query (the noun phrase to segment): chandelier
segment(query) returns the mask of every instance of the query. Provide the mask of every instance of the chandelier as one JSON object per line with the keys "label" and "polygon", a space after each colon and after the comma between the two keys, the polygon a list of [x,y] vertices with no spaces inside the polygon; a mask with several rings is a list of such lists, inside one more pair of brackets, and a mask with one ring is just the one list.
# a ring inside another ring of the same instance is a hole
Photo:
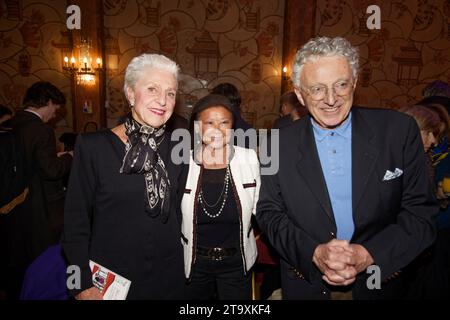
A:
{"label": "chandelier", "polygon": [[87,38],[81,38],[80,44],[76,46],[76,50],[72,53],[70,58],[66,55],[63,59],[63,70],[68,73],[72,75],[76,76],[77,84],[80,85],[94,85],[96,81],[96,77],[95,76],[98,71],[99,74],[102,70],[102,61],[100,57],[97,57],[94,62],[91,55],[92,47],[91,40]]}

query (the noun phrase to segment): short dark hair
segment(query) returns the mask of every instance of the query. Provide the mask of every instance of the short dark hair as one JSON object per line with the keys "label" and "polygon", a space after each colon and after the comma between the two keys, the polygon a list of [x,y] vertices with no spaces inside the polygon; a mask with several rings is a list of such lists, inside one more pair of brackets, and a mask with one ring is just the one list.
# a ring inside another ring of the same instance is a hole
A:
{"label": "short dark hair", "polygon": [[76,143],[77,135],[76,133],[70,132],[65,132],[59,137],[58,141],[64,144],[64,151],[73,151]]}
{"label": "short dark hair", "polygon": [[236,117],[233,111],[233,107],[231,103],[228,98],[222,95],[216,94],[209,94],[204,97],[198,100],[195,104],[192,110],[190,119],[189,124],[189,129],[191,136],[192,148],[197,142],[194,141],[194,123],[198,118],[200,113],[212,107],[220,106],[225,108],[232,114],[233,120],[233,124],[232,129],[235,129]]}
{"label": "short dark hair", "polygon": [[223,83],[214,87],[211,92],[213,94],[218,94],[227,97],[231,103],[233,107],[233,113],[241,114],[240,113],[241,97],[238,90],[233,84],[229,83]]}
{"label": "short dark hair", "polygon": [[302,105],[294,91],[288,91],[283,94],[280,98],[280,109],[281,111],[281,106],[286,103],[286,104],[290,104],[298,113],[301,118],[307,114],[308,114],[308,109],[304,106]]}
{"label": "short dark hair", "polygon": [[217,94],[208,94],[196,102],[192,110],[190,120],[190,124],[193,126],[194,121],[198,119],[199,114],[205,110],[212,107],[219,106],[223,107],[230,111],[233,116],[233,124],[235,121],[235,116],[233,112],[233,107],[229,99],[224,96]]}
{"label": "short dark hair", "polygon": [[297,96],[294,91],[289,91],[285,93],[280,97],[280,103],[281,105],[286,103],[296,108],[300,107],[301,104],[297,97]]}
{"label": "short dark hair", "polygon": [[66,104],[66,99],[63,93],[55,86],[49,82],[44,81],[40,81],[35,83],[27,89],[23,100],[23,104],[24,108],[31,107],[38,108],[45,107],[50,101],[55,104],[61,105],[62,106]]}

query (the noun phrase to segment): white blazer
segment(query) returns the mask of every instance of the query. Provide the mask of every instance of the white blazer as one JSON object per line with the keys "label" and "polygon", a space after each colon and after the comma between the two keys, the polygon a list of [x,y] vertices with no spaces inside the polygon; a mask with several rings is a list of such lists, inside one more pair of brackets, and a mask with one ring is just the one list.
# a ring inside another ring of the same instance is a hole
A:
{"label": "white blazer", "polygon": [[[256,152],[252,149],[246,149],[241,147],[235,146],[235,151],[232,159],[230,163],[230,170],[236,189],[237,194],[239,199],[236,199],[238,210],[241,210],[240,215],[240,250],[246,273],[253,265],[257,256],[257,250],[254,236],[251,225],[251,217],[256,211],[256,205],[258,200],[260,185],[260,167]],[[196,244],[196,234],[194,234],[194,224],[196,223],[198,210],[198,194],[200,190],[201,184],[199,180],[201,170],[201,166],[194,161],[191,150],[189,170],[185,189],[181,204],[182,216],[182,241],[184,252],[185,276],[189,279],[196,256],[195,252]]]}

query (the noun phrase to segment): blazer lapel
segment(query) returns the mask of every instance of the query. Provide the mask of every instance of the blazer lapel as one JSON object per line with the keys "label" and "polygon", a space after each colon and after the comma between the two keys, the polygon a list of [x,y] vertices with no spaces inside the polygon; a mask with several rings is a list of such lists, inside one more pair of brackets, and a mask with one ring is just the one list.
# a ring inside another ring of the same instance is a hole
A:
{"label": "blazer lapel", "polygon": [[298,147],[300,155],[297,164],[297,169],[325,212],[335,225],[334,216],[331,205],[326,184],[322,170],[313,132],[312,129],[311,119],[308,115],[307,124],[305,126],[300,127],[299,133],[299,142]]}
{"label": "blazer lapel", "polygon": [[352,124],[352,202],[353,214],[355,215],[359,202],[367,186],[367,183],[375,167],[375,164],[378,157],[379,151],[373,144],[371,141],[374,135],[368,123],[364,119],[357,109],[353,109],[352,116],[353,121]]}

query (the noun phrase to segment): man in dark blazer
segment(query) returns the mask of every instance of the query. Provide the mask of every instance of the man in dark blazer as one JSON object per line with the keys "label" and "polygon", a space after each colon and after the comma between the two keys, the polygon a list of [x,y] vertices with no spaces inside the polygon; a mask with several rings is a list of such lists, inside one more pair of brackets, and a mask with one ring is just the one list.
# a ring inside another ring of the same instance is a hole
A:
{"label": "man in dark blazer", "polygon": [[434,218],[437,208],[430,184],[419,130],[414,120],[393,110],[370,109],[353,107],[353,94],[357,83],[358,53],[344,38],[321,38],[311,39],[296,55],[292,77],[296,93],[301,103],[308,108],[310,114],[289,127],[281,130],[279,146],[279,171],[273,175],[263,175],[257,211],[257,221],[281,257],[282,290],[284,299],[390,299],[401,298],[405,287],[403,269],[435,240]]}
{"label": "man in dark blazer", "polygon": [[[17,138],[17,146],[23,159],[29,189],[29,193],[25,201],[16,207],[4,217],[7,233],[8,243],[7,254],[5,262],[9,268],[7,290],[8,298],[18,298],[24,273],[29,264],[51,244],[56,241],[52,231],[53,220],[62,220],[63,211],[50,213],[51,201],[48,190],[45,189],[46,181],[54,181],[62,178],[69,172],[72,159],[71,154],[67,153],[57,156],[54,130],[46,123],[55,117],[55,111],[65,104],[65,98],[62,92],[49,82],[39,81],[26,90],[23,104],[24,110],[18,112],[11,122],[12,131]],[[59,228],[59,234],[62,230],[62,223]]]}
{"label": "man in dark blazer", "polygon": [[273,124],[272,129],[279,129],[284,128],[292,124],[296,121],[305,116],[308,112],[307,108],[300,103],[294,91],[289,91],[285,93],[280,97],[280,118],[276,119]]}

